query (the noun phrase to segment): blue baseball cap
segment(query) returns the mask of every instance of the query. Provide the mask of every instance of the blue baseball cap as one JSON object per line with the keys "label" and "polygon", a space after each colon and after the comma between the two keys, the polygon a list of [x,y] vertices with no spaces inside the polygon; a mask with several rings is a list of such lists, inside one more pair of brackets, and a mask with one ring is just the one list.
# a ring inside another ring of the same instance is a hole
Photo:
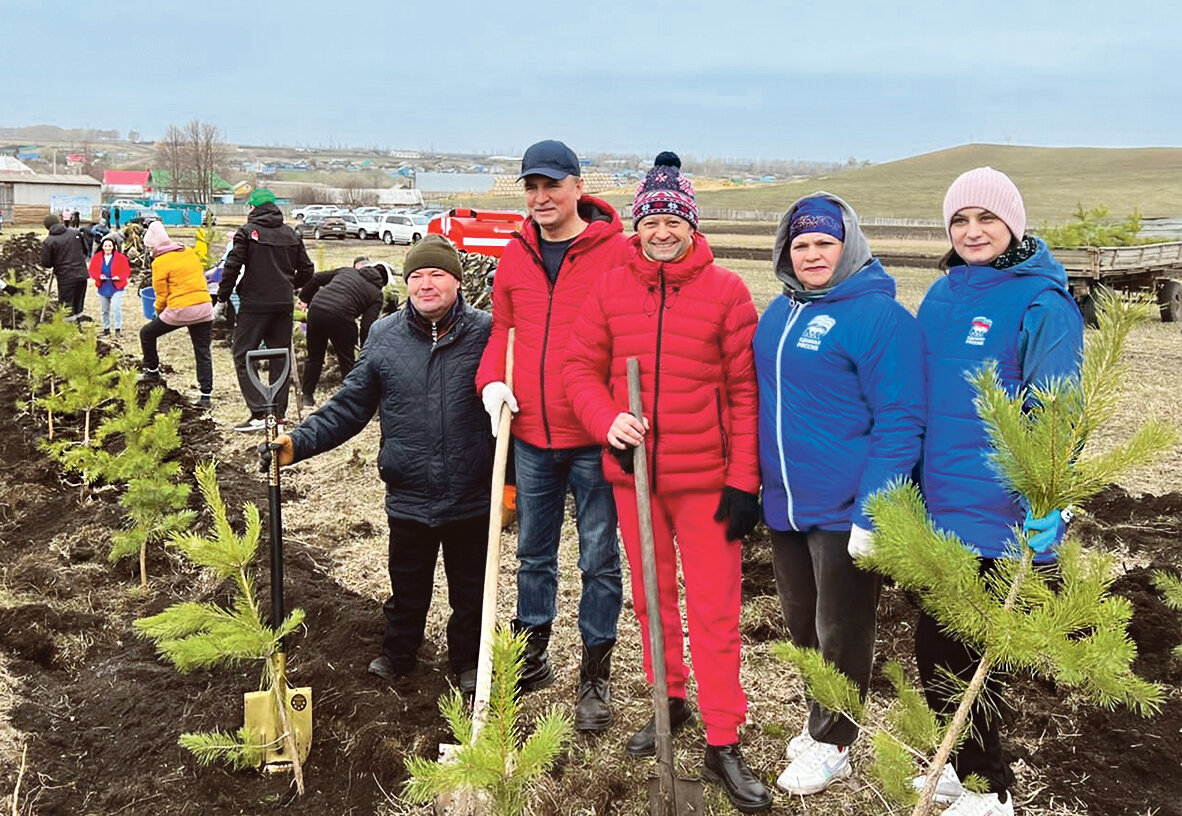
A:
{"label": "blue baseball cap", "polygon": [[555,180],[560,180],[572,175],[577,177],[581,176],[579,161],[575,153],[565,143],[555,140],[544,140],[529,147],[523,156],[519,181],[530,175],[542,175]]}

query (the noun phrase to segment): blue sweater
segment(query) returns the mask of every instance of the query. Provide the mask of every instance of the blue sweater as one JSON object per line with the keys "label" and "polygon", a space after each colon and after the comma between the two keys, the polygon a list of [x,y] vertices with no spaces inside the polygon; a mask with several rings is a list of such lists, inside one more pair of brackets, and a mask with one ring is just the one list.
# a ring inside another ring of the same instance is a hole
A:
{"label": "blue sweater", "polygon": [[776,531],[849,530],[852,523],[869,530],[873,526],[861,507],[864,500],[894,477],[910,475],[919,456],[923,428],[924,398],[922,337],[915,319],[894,300],[895,284],[875,259],[820,298],[808,301],[783,295],[776,298],[761,317],[753,345],[760,393],[760,458],[765,522]]}
{"label": "blue sweater", "polygon": [[[975,393],[965,377],[991,359],[997,363],[999,379],[1011,396],[1023,388],[1046,383],[1050,378],[1079,376],[1083,324],[1078,308],[1066,288],[1066,272],[1037,238],[1038,249],[1032,257],[1008,269],[972,266],[955,266],[931,286],[917,314],[925,340],[928,414],[920,478],[927,506],[937,526],[954,534],[981,556],[996,558],[1008,554],[1013,536],[1011,526],[1021,523],[1026,511],[1019,497],[1006,490],[985,460],[991,449],[985,428],[973,405]],[[1041,562],[1054,560],[1053,550],[1035,558]]]}

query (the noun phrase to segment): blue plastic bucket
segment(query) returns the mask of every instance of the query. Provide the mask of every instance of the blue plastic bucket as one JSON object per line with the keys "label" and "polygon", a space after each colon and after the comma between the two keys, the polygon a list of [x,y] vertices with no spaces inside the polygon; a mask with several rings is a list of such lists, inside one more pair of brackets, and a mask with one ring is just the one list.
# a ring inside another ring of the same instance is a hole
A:
{"label": "blue plastic bucket", "polygon": [[142,310],[145,318],[151,320],[156,317],[155,300],[155,293],[153,287],[146,287],[140,290],[140,295],[142,302]]}

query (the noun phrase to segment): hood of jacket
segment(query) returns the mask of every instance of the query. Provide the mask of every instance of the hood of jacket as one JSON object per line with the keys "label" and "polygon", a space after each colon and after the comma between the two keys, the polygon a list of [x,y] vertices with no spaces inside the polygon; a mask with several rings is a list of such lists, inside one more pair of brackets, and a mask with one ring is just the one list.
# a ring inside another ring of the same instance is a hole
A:
{"label": "hood of jacket", "polygon": [[283,224],[283,216],[282,212],[276,204],[272,202],[267,202],[257,206],[250,211],[247,220],[248,222],[258,224],[265,227],[277,227]]}
{"label": "hood of jacket", "polygon": [[1067,274],[1065,268],[1054,256],[1041,238],[1029,236],[1024,241],[1034,241],[1035,249],[1031,256],[1012,266],[999,269],[989,265],[979,266],[960,263],[949,268],[947,274],[952,285],[979,288],[988,287],[1012,277],[1043,277],[1053,282],[1058,288],[1066,290],[1067,282]]}
{"label": "hood of jacket", "polygon": [[[613,206],[601,199],[588,195],[582,195],[578,201],[577,210],[579,217],[589,225],[572,242],[571,249],[577,248],[581,252],[608,239],[612,236],[623,231],[623,224],[618,212]],[[529,249],[532,254],[540,258],[540,228],[530,215],[525,221],[520,231],[516,235]]]}
{"label": "hood of jacket", "polygon": [[380,269],[370,266],[366,266],[358,270],[361,276],[368,282],[372,284],[379,289],[383,289],[387,282],[385,274]]}
{"label": "hood of jacket", "polygon": [[[784,284],[785,295],[803,294],[808,291],[796,277],[790,255],[789,238],[790,222],[800,203],[806,199],[823,197],[837,204],[841,208],[845,237],[842,248],[842,254],[827,289],[833,289],[860,271],[872,258],[870,247],[861,229],[857,215],[849,205],[837,196],[821,191],[799,199],[790,206],[783,216],[777,229],[773,252],[773,269],[775,274]],[[810,290],[815,293],[824,290]]]}
{"label": "hood of jacket", "polygon": [[677,285],[683,284],[693,279],[714,261],[714,255],[708,241],[701,233],[694,231],[692,235],[692,245],[690,250],[681,260],[670,262],[654,261],[644,254],[639,235],[632,235],[628,240],[630,256],[628,262],[630,268],[639,280],[650,285],[658,282],[659,276],[663,273],[666,283]]}
{"label": "hood of jacket", "polygon": [[67,227],[63,224],[59,222],[50,227],[48,231],[49,235],[59,235],[63,234],[67,231]]}

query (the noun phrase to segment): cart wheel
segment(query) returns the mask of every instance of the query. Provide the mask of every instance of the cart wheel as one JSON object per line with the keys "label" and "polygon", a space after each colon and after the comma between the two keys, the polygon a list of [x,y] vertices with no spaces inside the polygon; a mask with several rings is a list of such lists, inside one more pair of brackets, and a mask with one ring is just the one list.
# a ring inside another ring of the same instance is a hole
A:
{"label": "cart wheel", "polygon": [[1084,321],[1085,327],[1092,328],[1098,328],[1097,307],[1097,300],[1103,292],[1110,292],[1109,288],[1100,284],[1093,284],[1089,292],[1077,301]]}
{"label": "cart wheel", "polygon": [[1182,283],[1168,279],[1161,279],[1157,291],[1157,301],[1160,307],[1161,322],[1182,322]]}

